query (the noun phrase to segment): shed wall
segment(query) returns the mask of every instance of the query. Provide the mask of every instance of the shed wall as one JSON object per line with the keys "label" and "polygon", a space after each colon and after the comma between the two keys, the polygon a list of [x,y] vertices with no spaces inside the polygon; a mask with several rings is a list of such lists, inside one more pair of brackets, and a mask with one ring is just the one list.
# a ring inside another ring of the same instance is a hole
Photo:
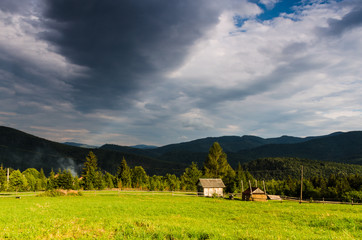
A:
{"label": "shed wall", "polygon": [[204,196],[212,197],[214,193],[218,195],[219,196],[223,196],[223,188],[204,188]]}

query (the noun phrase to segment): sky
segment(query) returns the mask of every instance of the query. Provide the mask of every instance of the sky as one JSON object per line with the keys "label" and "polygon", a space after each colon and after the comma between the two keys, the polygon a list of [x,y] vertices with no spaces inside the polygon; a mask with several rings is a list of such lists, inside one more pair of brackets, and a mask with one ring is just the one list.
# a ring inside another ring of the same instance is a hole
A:
{"label": "sky", "polygon": [[222,0],[150,0],[146,1],[136,0],[52,0],[1,0],[0,8],[0,125],[15,128],[40,137],[59,142],[75,142],[100,146],[106,143],[125,145],[146,144],[159,146],[207,137],[254,135],[267,138],[285,135],[301,137],[323,135],[338,131],[362,130],[362,0]]}

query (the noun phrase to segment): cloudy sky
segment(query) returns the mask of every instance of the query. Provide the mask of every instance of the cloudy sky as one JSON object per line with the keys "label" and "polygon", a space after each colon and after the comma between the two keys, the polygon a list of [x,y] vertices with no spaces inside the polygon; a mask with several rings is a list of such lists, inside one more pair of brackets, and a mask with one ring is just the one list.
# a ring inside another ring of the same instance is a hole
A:
{"label": "cloudy sky", "polygon": [[308,136],[327,134],[337,131],[362,130],[362,0],[356,0],[225,0],[221,1],[203,0],[121,0],[55,0],[51,1],[33,0],[1,0],[0,5],[0,125],[16,128],[35,135],[59,142],[71,141],[99,145],[110,143],[125,145],[144,144],[162,145],[211,136],[236,135],[255,135],[263,137],[275,137],[283,135]]}

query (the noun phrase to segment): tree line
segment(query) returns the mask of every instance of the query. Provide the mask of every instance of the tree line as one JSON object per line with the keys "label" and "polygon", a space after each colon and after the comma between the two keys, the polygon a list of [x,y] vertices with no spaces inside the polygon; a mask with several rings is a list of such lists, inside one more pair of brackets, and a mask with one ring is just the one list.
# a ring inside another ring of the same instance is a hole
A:
{"label": "tree line", "polygon": [[[80,177],[73,175],[69,169],[60,169],[55,173],[52,169],[47,178],[42,169],[39,171],[33,168],[29,168],[22,172],[19,170],[10,169],[8,180],[7,169],[2,166],[0,168],[0,191],[39,191],[57,189],[91,190],[96,189],[100,190],[105,189],[117,188],[126,189],[137,189],[155,191],[197,191],[197,183],[199,178],[221,178],[226,186],[225,193],[239,193],[248,188],[249,182],[254,186],[256,181],[252,174],[244,169],[239,163],[235,170],[229,165],[226,154],[221,147],[216,141],[210,148],[206,159],[201,169],[195,162],[186,168],[182,175],[178,177],[174,174],[167,174],[163,176],[156,175],[150,176],[145,171],[142,166],[129,167],[124,156],[115,174],[104,171],[98,167],[98,160],[96,155],[91,150],[86,157]],[[306,198],[329,198],[345,200],[350,200],[351,198],[362,199],[362,176],[357,174],[343,175],[336,175],[332,174],[327,178],[320,176],[314,176],[303,181],[303,196]],[[300,190],[300,179],[289,176],[283,180],[276,180],[272,179],[265,182],[266,191],[270,194],[283,195],[298,197]]]}

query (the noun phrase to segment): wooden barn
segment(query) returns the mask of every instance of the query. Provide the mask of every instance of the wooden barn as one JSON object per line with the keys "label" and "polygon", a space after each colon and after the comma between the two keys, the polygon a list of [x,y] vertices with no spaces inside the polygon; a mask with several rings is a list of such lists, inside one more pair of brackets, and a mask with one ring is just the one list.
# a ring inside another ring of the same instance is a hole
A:
{"label": "wooden barn", "polygon": [[267,197],[266,193],[259,188],[257,187],[252,187],[252,189],[250,192],[250,188],[246,189],[242,194],[242,199],[245,201],[267,201]]}
{"label": "wooden barn", "polygon": [[223,195],[223,188],[225,188],[225,186],[222,180],[223,179],[205,178],[200,178],[197,185],[199,194],[202,193],[201,195],[209,197],[213,197],[215,195],[219,197],[222,197]]}

